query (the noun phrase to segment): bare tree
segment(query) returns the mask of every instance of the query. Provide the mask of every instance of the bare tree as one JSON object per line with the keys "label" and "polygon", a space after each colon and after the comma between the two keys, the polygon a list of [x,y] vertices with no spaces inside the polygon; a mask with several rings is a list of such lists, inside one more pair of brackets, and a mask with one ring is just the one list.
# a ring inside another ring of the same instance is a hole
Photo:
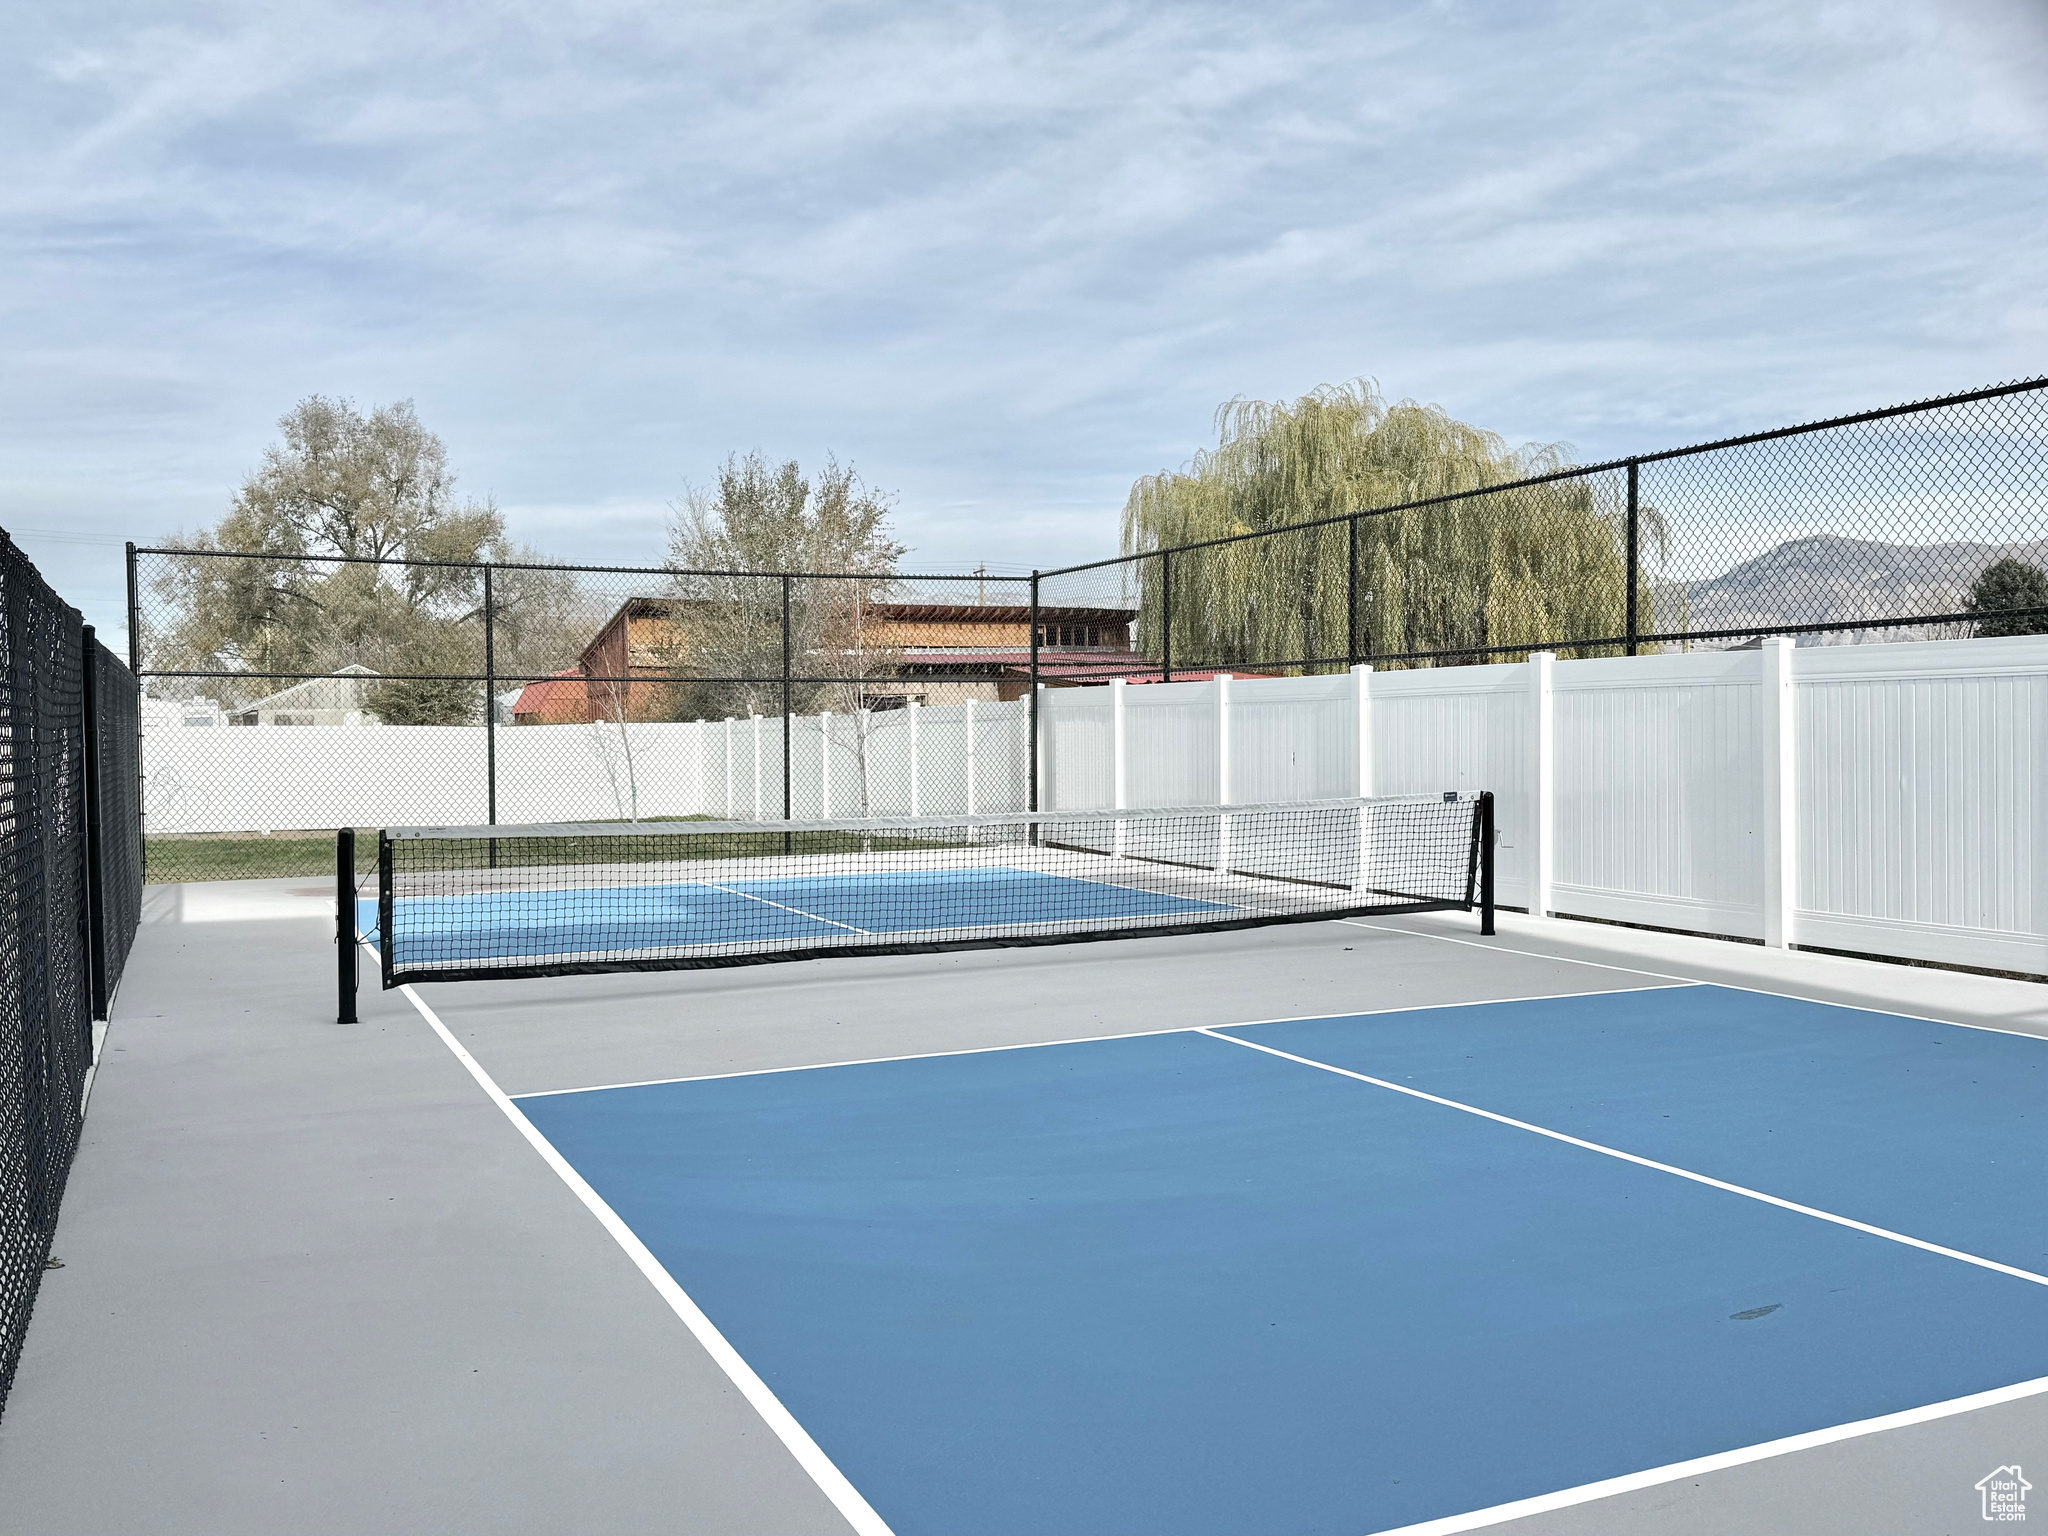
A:
{"label": "bare tree", "polygon": [[[367,702],[386,723],[479,723],[483,718],[483,591],[478,559],[533,559],[506,540],[502,516],[491,502],[458,498],[445,447],[404,401],[362,414],[351,403],[313,395],[279,420],[281,437],[236,493],[227,513],[215,527],[171,541],[196,551],[261,553],[266,559],[183,558],[170,561],[155,586],[158,612],[148,641],[169,670],[322,674],[356,663],[380,672],[437,675],[377,684]],[[495,594],[501,662],[518,670],[526,653],[542,656],[559,647],[573,589],[565,573],[506,572]],[[344,563],[350,559],[431,562],[392,566]],[[277,686],[252,680],[251,695]]]}
{"label": "bare tree", "polygon": [[866,682],[895,674],[901,651],[878,641],[872,608],[894,590],[896,564],[906,549],[890,532],[891,500],[862,483],[851,468],[830,459],[813,479],[793,460],[772,467],[759,452],[727,458],[714,487],[693,489],[673,508],[668,561],[674,572],[666,661],[676,671],[700,680],[677,688],[678,711],[685,719],[781,713],[786,572],[793,711],[860,711],[867,703]]}

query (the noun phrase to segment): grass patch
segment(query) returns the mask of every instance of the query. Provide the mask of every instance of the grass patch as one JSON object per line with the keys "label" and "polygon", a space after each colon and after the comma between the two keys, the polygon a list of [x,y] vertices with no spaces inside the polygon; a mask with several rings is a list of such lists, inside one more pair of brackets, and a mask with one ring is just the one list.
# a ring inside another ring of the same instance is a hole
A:
{"label": "grass patch", "polygon": [[[145,837],[145,880],[149,883],[312,877],[333,878],[336,835],[331,831],[293,831],[266,834],[246,832]],[[357,828],[356,863],[358,876],[375,876],[379,828]],[[642,821],[702,821],[715,819],[704,815],[646,818]]]}
{"label": "grass patch", "polygon": [[[772,859],[788,855],[825,855],[937,850],[965,846],[957,840],[840,832],[662,834],[657,828],[638,832],[623,824],[617,837],[509,837],[490,841],[466,838],[456,842],[403,840],[393,844],[394,872],[401,876],[472,870],[727,860]],[[666,818],[675,821],[711,818]]]}
{"label": "grass patch", "polygon": [[[333,880],[335,872],[335,833],[330,832],[278,832],[267,835],[247,833],[146,837],[145,842],[145,880],[150,883],[317,877]],[[357,829],[356,873],[374,875],[377,855],[377,829]]]}

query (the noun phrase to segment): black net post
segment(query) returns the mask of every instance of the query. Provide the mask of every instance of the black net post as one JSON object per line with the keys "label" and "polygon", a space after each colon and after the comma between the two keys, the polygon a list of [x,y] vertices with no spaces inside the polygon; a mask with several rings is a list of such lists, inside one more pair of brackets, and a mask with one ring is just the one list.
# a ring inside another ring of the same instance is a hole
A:
{"label": "black net post", "polygon": [[1495,932],[1495,810],[1493,793],[1489,791],[1479,794],[1477,811],[1479,844],[1479,897],[1482,936],[1493,936]]}
{"label": "black net post", "polygon": [[1638,655],[1638,637],[1641,632],[1638,599],[1640,569],[1639,462],[1631,458],[1627,464],[1625,544],[1626,573],[1625,604],[1626,655]]}
{"label": "black net post", "polygon": [[[387,991],[394,985],[392,956],[393,942],[392,852],[389,834],[380,830],[378,852],[378,912],[377,919],[378,947],[382,985]],[[493,859],[497,846],[493,843]]]}
{"label": "black net post", "polygon": [[336,833],[336,877],[338,988],[337,1022],[349,1024],[357,1023],[358,955],[355,870],[355,833],[353,828],[342,828]]}

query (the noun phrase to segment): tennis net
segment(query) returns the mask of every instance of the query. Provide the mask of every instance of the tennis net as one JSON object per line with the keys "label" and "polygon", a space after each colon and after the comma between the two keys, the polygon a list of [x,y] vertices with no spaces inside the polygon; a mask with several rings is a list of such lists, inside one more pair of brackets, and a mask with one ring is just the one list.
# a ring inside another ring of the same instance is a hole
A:
{"label": "tennis net", "polygon": [[1480,907],[1491,932],[1491,795],[1448,795],[1240,806],[765,823],[696,822],[396,828],[380,834],[376,910],[358,914],[361,928],[376,931],[384,987],[417,981],[730,966],[854,953],[911,953],[1217,930],[1365,914]]}

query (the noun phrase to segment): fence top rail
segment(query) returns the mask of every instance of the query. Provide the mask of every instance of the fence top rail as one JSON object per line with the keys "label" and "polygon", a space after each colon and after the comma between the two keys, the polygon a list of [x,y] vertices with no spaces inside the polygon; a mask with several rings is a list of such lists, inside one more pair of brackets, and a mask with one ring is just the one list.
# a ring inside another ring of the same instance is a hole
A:
{"label": "fence top rail", "polygon": [[2048,388],[2048,374],[2015,382],[1697,444],[1585,465],[1575,465],[1542,474],[1390,505],[1356,509],[1324,517],[1200,541],[1136,551],[1095,561],[1035,572],[1037,579],[1066,575],[1225,545],[1240,543],[1486,496],[1724,450]]}
{"label": "fence top rail", "polygon": [[1478,797],[1470,792],[1446,792],[1439,794],[1147,808],[1103,809],[790,821],[666,821],[390,827],[381,832],[390,841],[496,841],[573,838],[612,839],[653,836],[780,835],[809,832],[907,834],[947,827],[1051,826],[1191,817],[1208,818],[1299,811],[1337,811],[1372,806],[1475,804]]}
{"label": "fence top rail", "polygon": [[895,582],[958,582],[1028,584],[1032,578],[1025,574],[1002,574],[971,571],[939,573],[909,572],[833,572],[705,569],[662,566],[593,565],[546,562],[460,561],[389,557],[366,557],[325,554],[129,545],[132,554],[215,559],[264,560],[278,563],[349,564],[468,570],[517,570],[680,577],[748,578],[768,581],[791,580],[833,580]]}
{"label": "fence top rail", "polygon": [[[572,686],[581,683],[656,685],[687,683],[730,685],[771,683],[779,686],[784,679],[780,672],[734,675],[709,675],[648,669],[625,675],[606,675],[572,670],[547,674],[522,672],[396,673],[281,672],[164,670],[144,669],[141,677],[201,680],[303,681],[339,679],[371,685],[388,682],[495,682],[506,685],[554,682]],[[874,684],[987,683],[1004,680],[992,674],[938,675],[904,672],[853,676],[792,672],[788,680],[793,683]],[[1020,669],[1016,676],[1021,676],[1023,663],[1007,663]],[[914,657],[909,666],[921,664]]]}

